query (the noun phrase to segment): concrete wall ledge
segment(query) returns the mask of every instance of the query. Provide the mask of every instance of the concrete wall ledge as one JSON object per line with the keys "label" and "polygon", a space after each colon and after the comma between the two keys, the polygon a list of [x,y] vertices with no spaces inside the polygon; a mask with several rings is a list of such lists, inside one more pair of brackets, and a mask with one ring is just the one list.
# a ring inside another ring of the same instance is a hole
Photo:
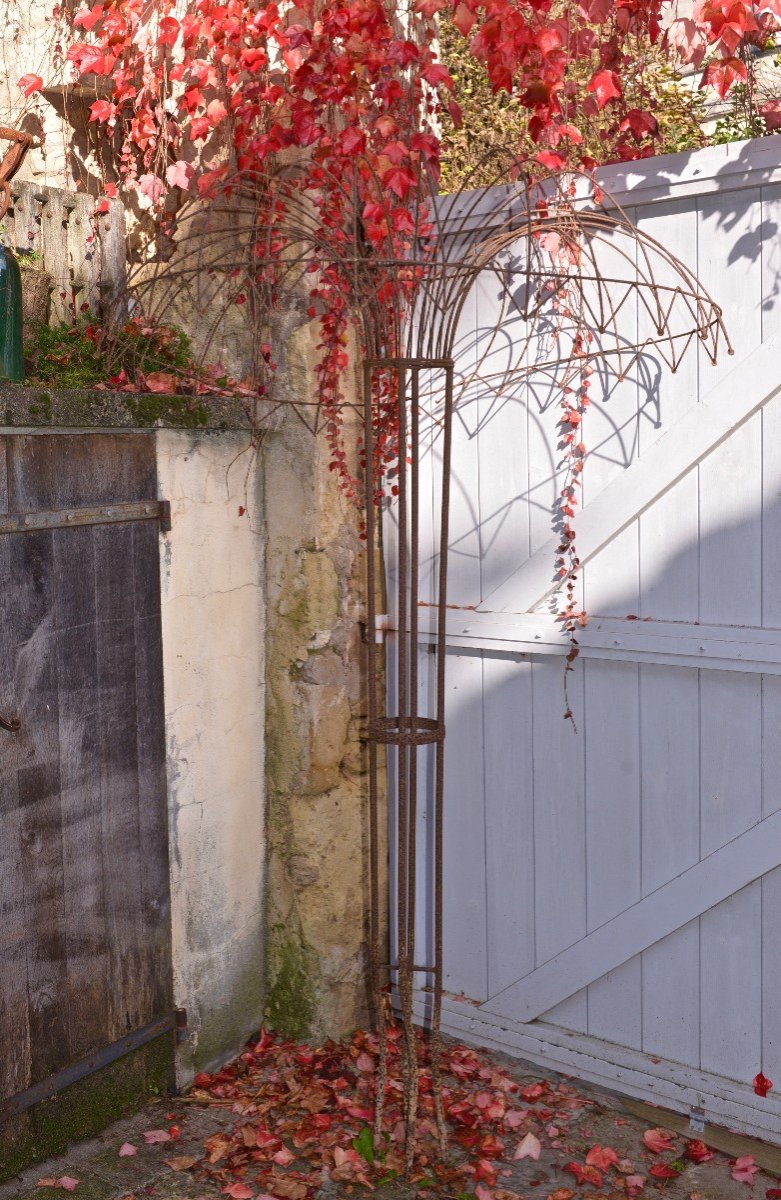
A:
{"label": "concrete wall ledge", "polygon": [[25,386],[2,381],[0,385],[0,425],[15,430],[40,428],[53,429],[151,429],[158,428],[223,431],[251,429],[251,422],[242,402],[235,398],[212,393],[198,396],[179,396],[84,389],[53,389],[42,386]]}

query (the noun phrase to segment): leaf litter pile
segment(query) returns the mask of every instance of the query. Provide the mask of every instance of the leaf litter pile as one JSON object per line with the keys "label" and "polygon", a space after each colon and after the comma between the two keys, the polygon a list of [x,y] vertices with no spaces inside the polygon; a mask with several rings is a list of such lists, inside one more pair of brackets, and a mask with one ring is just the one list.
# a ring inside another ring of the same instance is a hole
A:
{"label": "leaf litter pile", "polygon": [[[372,1129],[378,1057],[377,1036],[359,1030],[350,1041],[312,1048],[263,1033],[235,1060],[213,1074],[198,1074],[186,1102],[224,1109],[229,1119],[226,1129],[206,1137],[201,1156],[173,1156],[165,1160],[174,1171],[188,1171],[232,1200],[313,1200],[322,1189],[359,1195],[361,1190],[442,1200],[529,1200],[572,1200],[583,1195],[598,1200],[628,1200],[667,1194],[698,1200],[710,1200],[713,1193],[693,1167],[711,1162],[720,1195],[731,1195],[735,1183],[756,1187],[758,1168],[750,1155],[731,1161],[700,1142],[658,1129],[646,1130],[640,1142],[637,1126],[602,1108],[563,1079],[515,1079],[485,1054],[450,1042],[442,1048],[443,1100],[451,1134],[446,1162],[439,1156],[431,1077],[425,1040],[420,1036],[420,1101],[412,1175],[403,1179],[405,1162],[400,1029],[389,1028],[389,1061],[381,1143],[375,1146]],[[598,1114],[611,1120],[618,1148],[596,1143],[586,1126]],[[781,1187],[766,1184],[753,1193],[781,1200]],[[629,1157],[627,1133],[634,1135]]]}

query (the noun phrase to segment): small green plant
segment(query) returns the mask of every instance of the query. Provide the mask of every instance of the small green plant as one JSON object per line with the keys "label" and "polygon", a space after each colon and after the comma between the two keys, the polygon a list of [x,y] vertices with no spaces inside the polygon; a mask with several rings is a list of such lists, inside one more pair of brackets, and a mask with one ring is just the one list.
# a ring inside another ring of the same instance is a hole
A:
{"label": "small green plant", "polygon": [[106,329],[90,313],[83,314],[73,323],[51,327],[44,323],[35,324],[27,330],[25,350],[28,382],[68,388],[103,386],[127,391],[192,392],[205,377],[203,371],[194,364],[190,340],[182,330],[166,325],[154,325],[139,317],[134,317],[119,325]]}
{"label": "small green plant", "polygon": [[373,1165],[375,1161],[374,1139],[372,1129],[367,1126],[363,1126],[356,1138],[353,1139],[352,1146],[356,1151],[368,1164]]}
{"label": "small green plant", "polygon": [[42,254],[34,249],[28,249],[15,252],[20,265],[42,266],[44,261]]}
{"label": "small green plant", "polygon": [[757,110],[753,90],[745,84],[735,84],[729,96],[729,109],[717,122],[711,139],[714,144],[723,144],[762,136],[766,133],[765,122]]}

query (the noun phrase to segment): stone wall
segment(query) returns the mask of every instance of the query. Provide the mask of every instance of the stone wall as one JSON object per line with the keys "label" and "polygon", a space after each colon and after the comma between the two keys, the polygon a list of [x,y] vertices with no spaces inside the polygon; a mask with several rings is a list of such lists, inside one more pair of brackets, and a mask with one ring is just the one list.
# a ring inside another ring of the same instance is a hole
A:
{"label": "stone wall", "polygon": [[[289,1035],[314,1039],[345,1033],[367,1019],[366,938],[368,915],[367,839],[368,825],[364,726],[366,701],[363,682],[364,554],[356,508],[339,494],[324,439],[315,437],[289,412],[278,430],[269,436],[264,448],[267,618],[267,754],[268,870],[267,893],[267,1024]],[[300,399],[312,388],[315,340],[307,326],[287,340],[284,385]]]}

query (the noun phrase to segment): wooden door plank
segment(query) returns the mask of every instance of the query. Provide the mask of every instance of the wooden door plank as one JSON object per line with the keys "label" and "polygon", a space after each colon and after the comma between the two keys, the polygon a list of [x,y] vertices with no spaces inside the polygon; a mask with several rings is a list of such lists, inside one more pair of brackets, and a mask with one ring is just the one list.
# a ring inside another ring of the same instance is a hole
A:
{"label": "wooden door plank", "polygon": [[101,433],[96,432],[79,436],[71,434],[46,434],[14,435],[9,463],[9,485],[13,512],[54,510],[61,507],[150,499],[156,498],[156,474],[153,435]]}
{"label": "wooden door plank", "polygon": [[491,999],[484,1007],[490,1012],[511,1012],[523,1021],[533,1020],[552,1006],[718,904],[781,864],[781,811],[771,815],[599,928],[547,961],[532,974]]}
{"label": "wooden door plank", "polygon": [[67,961],[63,866],[62,819],[60,800],[59,717],[52,533],[42,532],[11,536],[11,576],[14,598],[14,632],[17,643],[15,685],[19,719],[17,788],[20,810],[27,941],[27,970],[30,1012],[31,1080],[42,1080],[69,1060],[67,1017]]}
{"label": "wooden door plank", "polygon": [[[18,799],[17,770],[17,742],[14,735],[0,731],[0,885],[0,1100],[29,1087],[31,1066],[26,954],[25,893],[21,840],[21,816]],[[0,541],[0,577],[5,582],[0,591],[0,712],[11,717],[16,714],[16,697],[14,683],[16,644],[13,611],[16,601],[11,587],[10,540],[3,537]],[[0,440],[0,510],[7,511],[6,438]]]}
{"label": "wooden door plank", "polygon": [[56,601],[64,888],[67,931],[68,1019],[70,1048],[74,1060],[83,1057],[111,1041],[107,1017],[109,1006],[108,943],[105,896],[100,781],[100,704],[97,653],[94,549],[92,528],[55,530],[53,534]]}
{"label": "wooden door plank", "polygon": [[141,974],[141,950],[143,935],[141,881],[144,869],[140,846],[135,642],[134,615],[133,526],[95,527],[94,532],[97,611],[97,665],[100,702],[99,727],[103,859],[109,952],[109,978],[110,1026],[112,1040],[141,1025],[151,1006],[146,991],[150,979]]}
{"label": "wooden door plank", "polygon": [[165,766],[166,759],[160,595],[158,533],[156,524],[136,524],[133,529],[134,618],[139,825],[139,850],[142,866],[141,889],[142,915],[141,974],[146,980],[143,986],[150,1020],[172,1006],[167,800]]}
{"label": "wooden door plank", "polygon": [[[781,382],[776,383],[779,345],[775,337],[763,344],[709,392],[704,402],[684,415],[631,467],[609,485],[580,515],[578,529],[578,547],[581,560],[586,563],[652,505],[662,495],[718,447],[781,390]],[[480,606],[484,609],[526,612],[542,604],[557,588],[552,572],[559,538],[549,539]]]}

